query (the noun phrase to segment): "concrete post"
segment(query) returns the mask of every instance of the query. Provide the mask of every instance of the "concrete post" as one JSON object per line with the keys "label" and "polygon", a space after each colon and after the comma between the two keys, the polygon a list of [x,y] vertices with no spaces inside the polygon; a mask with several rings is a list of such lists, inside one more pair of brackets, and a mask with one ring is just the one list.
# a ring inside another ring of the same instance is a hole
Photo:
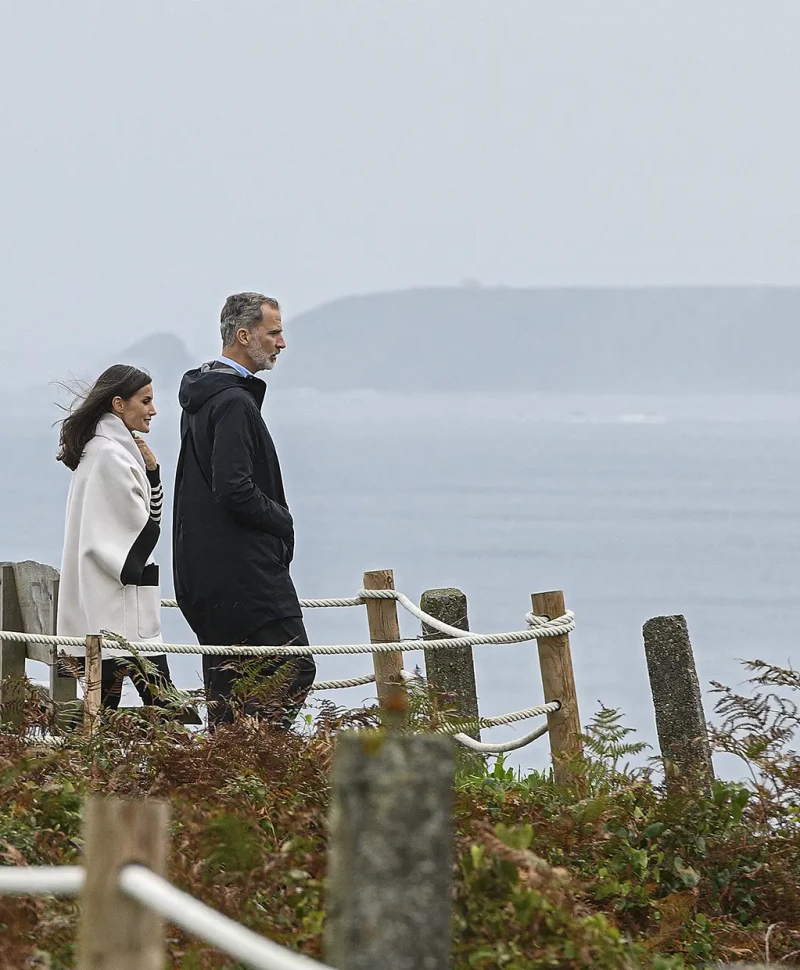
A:
{"label": "concrete post", "polygon": [[334,758],[329,853],[329,887],[325,939],[326,961],[339,970],[448,970],[451,950],[451,882],[452,876],[454,755],[452,739],[441,736],[381,735],[373,732],[340,736]]}
{"label": "concrete post", "polygon": [[648,672],[655,710],[657,730],[667,783],[677,788],[686,783],[703,791],[709,791],[714,775],[700,688],[686,620],[682,615],[653,617],[644,624],[643,632]]}
{"label": "concrete post", "polygon": [[[465,719],[476,720],[480,717],[472,646],[435,650],[425,650],[426,676],[433,695],[443,695],[446,706]],[[420,606],[423,611],[449,625],[465,631],[469,630],[466,594],[455,588],[428,589],[422,594]],[[442,639],[448,636],[423,623],[422,628],[424,640]],[[480,729],[465,732],[480,741]]]}

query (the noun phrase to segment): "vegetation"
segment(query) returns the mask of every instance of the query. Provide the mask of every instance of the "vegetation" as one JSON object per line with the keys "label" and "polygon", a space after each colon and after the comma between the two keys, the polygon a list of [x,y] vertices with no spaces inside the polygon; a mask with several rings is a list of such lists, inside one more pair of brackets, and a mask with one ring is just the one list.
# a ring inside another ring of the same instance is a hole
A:
{"label": "vegetation", "polygon": [[[457,783],[454,876],[454,968],[472,968],[676,968],[707,963],[768,960],[788,966],[800,964],[800,759],[790,748],[800,723],[795,703],[800,680],[794,671],[753,663],[754,693],[745,697],[718,685],[715,750],[737,755],[747,767],[748,783],[717,782],[706,796],[663,788],[655,762],[649,762],[616,711],[601,709],[586,734],[588,793],[580,799],[544,774],[517,775],[499,759],[488,767],[465,759]],[[303,734],[281,733],[241,721],[211,739],[159,721],[156,714],[108,716],[92,738],[65,733],[56,744],[31,741],[31,727],[48,727],[46,709],[32,692],[25,705],[26,725],[0,731],[0,855],[5,865],[77,863],[81,851],[81,799],[89,792],[168,798],[172,807],[171,881],[195,896],[273,940],[320,958],[324,916],[327,779],[337,733],[346,727],[377,725],[374,710],[353,715],[325,706]],[[72,967],[76,904],[69,900],[0,897],[0,968]],[[184,970],[230,967],[232,963],[203,944],[169,928],[170,966]],[[419,699],[412,713],[416,722],[435,716]]]}

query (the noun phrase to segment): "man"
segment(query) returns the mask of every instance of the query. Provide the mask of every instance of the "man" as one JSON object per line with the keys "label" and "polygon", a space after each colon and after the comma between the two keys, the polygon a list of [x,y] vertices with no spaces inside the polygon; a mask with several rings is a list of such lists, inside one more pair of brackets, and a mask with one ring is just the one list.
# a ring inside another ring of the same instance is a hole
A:
{"label": "man", "polygon": [[[272,369],[285,346],[279,302],[260,293],[247,292],[229,296],[221,312],[222,353],[219,358],[187,373],[180,384],[181,444],[176,476],[173,527],[175,591],[181,611],[202,644],[309,645],[298,599],[289,571],[294,549],[294,527],[287,505],[276,449],[260,412],[267,385],[254,374]],[[204,680],[209,703],[209,726],[232,722],[235,709],[286,728],[294,721],[314,680],[316,668],[311,655],[283,660],[265,656],[244,658],[218,655],[203,657]]]}

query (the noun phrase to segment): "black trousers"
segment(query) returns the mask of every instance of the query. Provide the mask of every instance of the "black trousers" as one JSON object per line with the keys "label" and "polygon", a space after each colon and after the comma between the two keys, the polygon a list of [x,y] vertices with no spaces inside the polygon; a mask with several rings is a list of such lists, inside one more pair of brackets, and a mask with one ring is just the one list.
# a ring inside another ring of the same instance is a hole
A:
{"label": "black trousers", "polygon": [[[161,654],[146,658],[156,670],[152,672],[145,670],[143,665],[136,657],[107,658],[102,661],[101,684],[101,703],[103,708],[117,710],[120,704],[123,681],[126,676],[130,677],[142,701],[145,706],[165,707],[169,706],[169,702],[164,696],[165,689],[173,686],[166,656]],[[78,672],[82,677],[85,673],[85,658],[71,658],[68,666],[61,661],[61,668],[67,676],[73,676],[73,671]]]}
{"label": "black trousers", "polygon": [[[202,659],[205,688],[207,694],[209,727],[232,723],[235,713],[240,713],[288,730],[298,715],[313,683],[316,672],[316,664],[311,656],[284,658],[261,655],[234,656],[204,655]],[[302,619],[297,616],[273,621],[265,624],[247,638],[248,643],[267,646],[308,645],[309,641]]]}

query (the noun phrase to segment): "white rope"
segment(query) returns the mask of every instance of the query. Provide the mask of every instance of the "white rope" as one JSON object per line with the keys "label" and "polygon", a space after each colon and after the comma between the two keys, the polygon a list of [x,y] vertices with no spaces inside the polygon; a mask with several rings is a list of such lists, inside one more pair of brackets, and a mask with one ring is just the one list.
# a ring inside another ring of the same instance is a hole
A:
{"label": "white rope", "polygon": [[466,632],[462,629],[451,626],[428,614],[402,593],[395,591],[381,591],[361,590],[359,595],[369,598],[388,599],[394,599],[408,612],[416,618],[430,627],[435,629],[452,637],[461,637]]}
{"label": "white rope", "polygon": [[[302,646],[212,645],[169,643],[150,641],[128,641],[109,631],[100,631],[105,638],[140,653],[245,656],[269,655],[274,656],[295,656],[349,654],[370,654],[402,651],[410,649],[443,649],[482,645],[503,645],[527,642],[539,638],[562,635],[574,629],[574,614],[568,610],[564,616],[551,620],[540,617],[534,618],[544,624],[527,630],[493,634],[462,633],[462,636],[436,640],[409,639],[382,643],[370,643]],[[74,647],[85,647],[85,638],[57,636],[35,633],[21,633],[14,631],[0,631],[0,641],[23,643],[32,642]]]}
{"label": "white rope", "polygon": [[164,879],[143,866],[129,865],[122,869],[119,878],[120,887],[125,893],[161,915],[184,930],[203,939],[235,960],[257,970],[333,970],[327,966],[264,938],[178,889]]}
{"label": "white rope", "polygon": [[[304,609],[325,608],[332,608],[355,607],[364,605],[364,600],[359,597],[350,597],[348,598],[333,598],[311,599],[303,599],[299,600],[300,607]],[[178,608],[177,600],[173,599],[162,599],[161,604],[162,608]]]}
{"label": "white rope", "polygon": [[322,681],[315,683],[311,688],[311,692],[316,692],[362,686],[370,683],[374,683],[375,679],[374,674],[354,678],[338,680]]}
{"label": "white rope", "polygon": [[[122,891],[188,932],[194,934],[228,955],[256,970],[333,970],[325,965],[264,938],[178,889],[158,875],[141,865],[126,865],[119,874],[119,885]],[[82,866],[0,866],[0,894],[29,895],[76,895],[83,889],[86,873]]]}
{"label": "white rope", "polygon": [[545,704],[514,712],[487,718],[465,719],[440,725],[432,729],[433,733],[444,734],[451,734],[460,733],[467,730],[486,729],[510,724],[527,719],[553,713],[561,709],[561,702],[557,700]]}
{"label": "white rope", "polygon": [[548,730],[547,723],[532,732],[519,738],[507,742],[493,743],[486,743],[480,742],[467,735],[460,733],[453,735],[454,739],[465,747],[483,754],[500,754],[516,750],[523,747],[546,734]]}
{"label": "white rope", "polygon": [[[361,589],[356,597],[340,598],[300,599],[300,606],[305,609],[322,608],[352,607],[362,605],[369,599],[384,600],[394,600],[416,618],[430,627],[451,637],[460,637],[466,632],[459,628],[449,625],[425,612],[404,594],[395,590],[375,590]],[[528,612],[525,617],[529,627],[538,630],[538,637],[544,637],[564,635],[573,632],[575,628],[574,614],[568,610],[563,617],[552,619]],[[162,606],[166,608],[177,608],[177,601],[173,599],[163,599]]]}
{"label": "white rope", "polygon": [[355,607],[364,605],[363,599],[359,597],[350,597],[348,598],[333,598],[311,599],[302,599],[298,601],[302,609],[328,608],[336,608]]}
{"label": "white rope", "polygon": [[0,642],[25,643],[31,642],[36,643],[54,644],[62,646],[85,647],[85,638],[58,636],[29,633],[22,633],[15,631],[0,631]]}
{"label": "white rope", "polygon": [[[453,638],[462,638],[466,632],[462,629],[449,625],[425,612],[404,594],[394,590],[373,590],[361,589],[358,594],[360,599],[379,599],[394,600],[408,612],[426,625]],[[565,635],[575,631],[575,620],[573,611],[566,611],[563,616],[553,619],[536,615],[529,611],[525,616],[528,627],[537,631],[536,636],[530,639]]]}
{"label": "white rope", "polygon": [[85,872],[82,866],[0,866],[0,894],[27,895],[56,895],[71,896],[81,891],[85,880]]}
{"label": "white rope", "polygon": [[[316,607],[355,606],[369,599],[394,600],[423,623],[447,635],[445,639],[412,641],[425,649],[443,649],[494,644],[509,644],[568,634],[576,628],[574,614],[568,610],[563,616],[552,619],[535,615],[531,612],[526,614],[528,630],[497,634],[468,633],[444,623],[423,611],[406,596],[396,590],[371,590],[361,589],[357,598],[336,598],[301,601],[307,606]],[[264,655],[281,656],[298,656],[336,654],[383,653],[408,650],[409,639],[389,643],[297,646],[219,645],[201,645],[127,641],[110,631],[100,631],[104,637],[141,653],[165,653],[207,655],[250,656]],[[80,648],[85,646],[85,640],[81,638],[12,631],[0,631],[0,640],[21,643],[33,642]],[[163,600],[164,605],[173,606],[175,600]]]}
{"label": "white rope", "polygon": [[[541,637],[561,635],[563,629],[544,634],[538,629],[496,634],[465,634],[460,637],[426,641],[420,639],[375,643],[297,646],[225,645],[212,645],[159,643],[151,641],[127,641],[108,631],[101,631],[104,637],[132,650],[142,653],[165,653],[240,656],[256,656],[260,655],[283,656],[331,655],[342,654],[370,654],[396,652],[412,649],[443,649],[481,645],[503,645],[527,642]],[[44,635],[33,635],[23,634],[20,639],[41,642],[59,642],[59,638],[44,639]],[[77,640],[77,645],[83,645],[83,640]],[[5,635],[0,632],[0,639]]]}

